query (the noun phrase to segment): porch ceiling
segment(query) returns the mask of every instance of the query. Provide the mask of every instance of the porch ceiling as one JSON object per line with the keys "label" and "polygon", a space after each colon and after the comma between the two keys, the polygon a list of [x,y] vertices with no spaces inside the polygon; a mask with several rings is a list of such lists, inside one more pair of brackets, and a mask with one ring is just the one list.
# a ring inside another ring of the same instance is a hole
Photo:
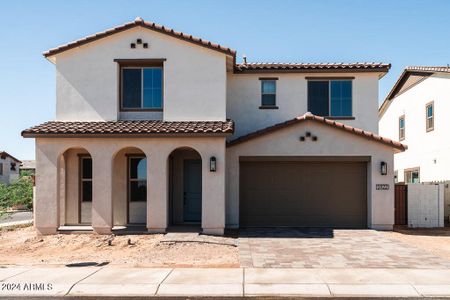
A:
{"label": "porch ceiling", "polygon": [[119,121],[109,121],[77,122],[50,121],[27,129],[21,132],[23,137],[55,137],[64,136],[62,137],[97,136],[101,137],[108,136],[117,136],[121,135],[132,136],[146,136],[177,135],[217,135],[232,134],[234,131],[234,122],[230,120],[224,121],[173,121],[151,120],[123,120]]}

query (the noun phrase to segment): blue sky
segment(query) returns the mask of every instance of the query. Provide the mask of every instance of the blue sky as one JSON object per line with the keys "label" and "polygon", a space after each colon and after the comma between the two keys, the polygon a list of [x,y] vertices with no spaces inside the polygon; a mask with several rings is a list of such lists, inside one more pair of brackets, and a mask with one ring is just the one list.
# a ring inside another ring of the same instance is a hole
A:
{"label": "blue sky", "polygon": [[367,1],[355,0],[263,1],[203,1],[199,0],[157,1],[82,0],[74,1],[15,1],[3,1],[0,12],[0,53],[3,69],[0,82],[0,101],[2,114],[0,118],[0,148],[21,159],[34,159],[34,140],[20,138],[21,129],[55,118],[55,67],[41,55],[44,50],[132,20],[137,16],[191,34],[237,49],[239,61],[244,53],[251,62],[263,61],[300,62],[334,62],[379,61],[392,63],[392,69],[380,82],[380,101],[382,101],[406,65],[445,65],[450,63],[450,1],[386,0]]}

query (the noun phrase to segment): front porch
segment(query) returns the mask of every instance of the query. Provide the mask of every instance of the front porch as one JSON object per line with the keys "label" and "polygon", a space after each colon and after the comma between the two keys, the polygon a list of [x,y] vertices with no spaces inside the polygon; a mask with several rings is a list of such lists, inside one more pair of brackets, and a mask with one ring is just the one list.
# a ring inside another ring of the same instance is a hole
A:
{"label": "front porch", "polygon": [[[35,213],[35,227],[40,234],[53,234],[59,232],[95,232],[101,234],[128,232],[142,232],[159,233],[166,232],[169,227],[173,230],[192,230],[209,234],[223,234],[225,223],[225,136],[220,136],[194,137],[134,138],[36,138],[37,175]],[[215,160],[215,170],[211,169],[211,160]]]}

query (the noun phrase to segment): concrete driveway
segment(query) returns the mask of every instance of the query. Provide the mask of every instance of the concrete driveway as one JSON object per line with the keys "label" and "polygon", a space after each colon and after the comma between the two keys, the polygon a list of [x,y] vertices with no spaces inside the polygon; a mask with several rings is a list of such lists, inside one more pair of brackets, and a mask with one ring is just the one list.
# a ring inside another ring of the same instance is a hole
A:
{"label": "concrete driveway", "polygon": [[396,240],[388,238],[381,233],[374,230],[350,230],[328,229],[291,229],[281,228],[279,229],[265,229],[241,230],[239,234],[239,251],[241,267],[270,268],[409,268],[424,269],[431,268],[450,269],[450,261]]}

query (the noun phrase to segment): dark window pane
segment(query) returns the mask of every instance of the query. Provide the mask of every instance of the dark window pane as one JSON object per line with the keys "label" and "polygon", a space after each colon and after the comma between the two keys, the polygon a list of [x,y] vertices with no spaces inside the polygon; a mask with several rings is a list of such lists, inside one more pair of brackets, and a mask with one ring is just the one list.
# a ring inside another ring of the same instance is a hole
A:
{"label": "dark window pane", "polygon": [[273,80],[262,80],[261,83],[262,94],[275,94],[276,92],[276,82]]}
{"label": "dark window pane", "polygon": [[274,94],[265,94],[267,95],[262,95],[262,105],[276,105],[276,95]]}
{"label": "dark window pane", "polygon": [[331,105],[330,116],[352,116],[352,81],[331,81],[330,85],[331,87],[331,100],[330,98]]}
{"label": "dark window pane", "polygon": [[141,69],[122,69],[122,79],[123,83],[122,88],[122,106],[125,108],[141,108]]}
{"label": "dark window pane", "polygon": [[90,158],[82,158],[82,178],[85,179],[91,179],[92,177],[92,159]]}
{"label": "dark window pane", "polygon": [[430,104],[427,108],[427,117],[432,117],[433,113],[433,106],[431,105]]}
{"label": "dark window pane", "polygon": [[144,83],[143,92],[144,108],[162,108],[162,68],[145,68],[143,72],[144,72]]}
{"label": "dark window pane", "polygon": [[82,201],[85,202],[91,202],[92,200],[92,181],[83,181],[82,184]]}
{"label": "dark window pane", "polygon": [[329,116],[329,81],[308,81],[308,111],[315,115],[324,116]]}
{"label": "dark window pane", "polygon": [[131,158],[130,161],[130,178],[133,179],[146,179],[147,177],[147,170],[146,172],[147,166],[147,162],[146,158]]}
{"label": "dark window pane", "polygon": [[146,201],[147,195],[147,185],[146,181],[131,181],[130,184],[130,201]]}

